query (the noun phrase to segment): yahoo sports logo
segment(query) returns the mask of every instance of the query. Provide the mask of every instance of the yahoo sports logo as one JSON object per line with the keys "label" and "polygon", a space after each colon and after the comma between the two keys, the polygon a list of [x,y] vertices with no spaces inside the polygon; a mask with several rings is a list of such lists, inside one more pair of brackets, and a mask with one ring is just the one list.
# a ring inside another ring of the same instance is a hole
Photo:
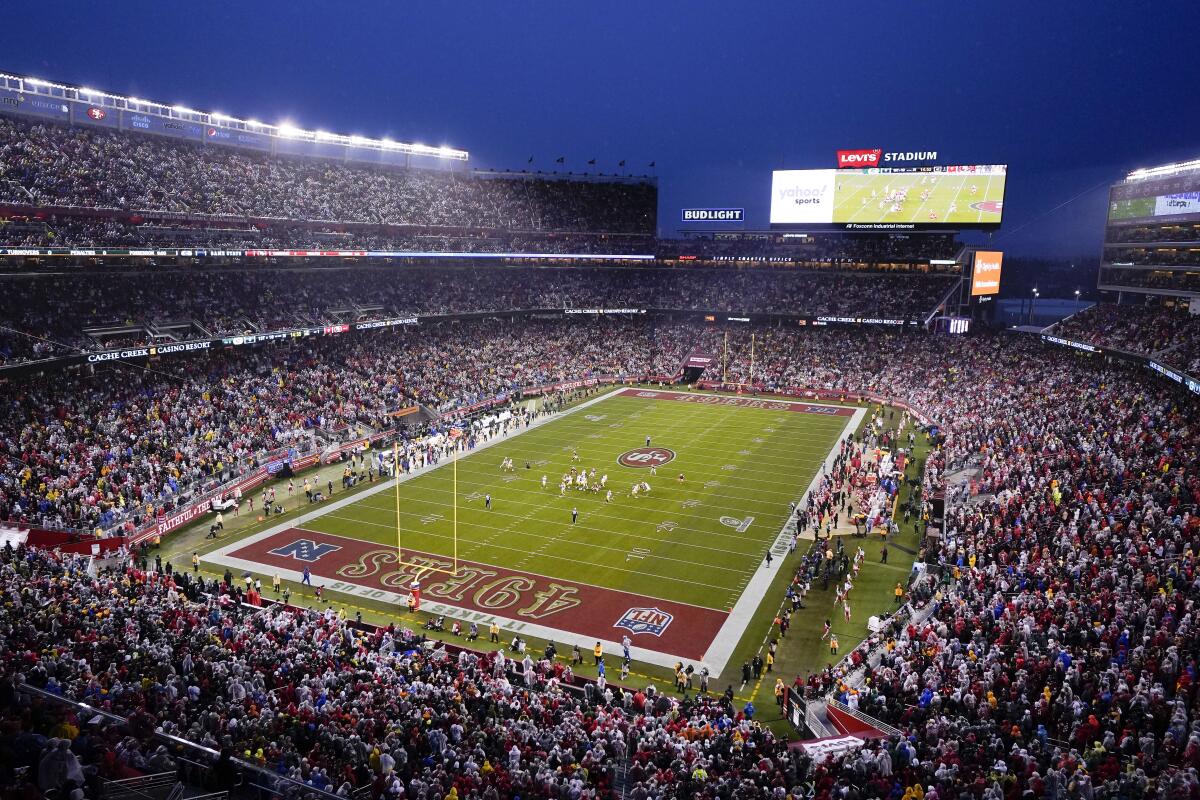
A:
{"label": "yahoo sports logo", "polygon": [[673,620],[673,615],[656,607],[650,608],[629,608],[613,626],[626,629],[635,634],[651,634],[657,636],[661,636]]}
{"label": "yahoo sports logo", "polygon": [[620,465],[628,467],[640,468],[660,466],[674,460],[676,456],[674,451],[666,448],[658,447],[643,447],[627,451],[619,456],[617,460]]}

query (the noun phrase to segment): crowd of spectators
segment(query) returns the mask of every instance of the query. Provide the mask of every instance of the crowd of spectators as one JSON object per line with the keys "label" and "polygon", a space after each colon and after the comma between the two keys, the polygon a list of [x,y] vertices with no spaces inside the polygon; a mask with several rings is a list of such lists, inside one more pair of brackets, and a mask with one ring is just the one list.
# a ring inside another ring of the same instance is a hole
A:
{"label": "crowd of spectators", "polygon": [[446,232],[431,228],[335,225],[317,222],[215,221],[147,220],[143,214],[122,217],[43,214],[33,217],[26,212],[0,220],[0,246],[23,248],[59,248],[259,250],[365,251],[415,253],[653,254],[656,243],[651,234],[570,232],[514,232],[506,230],[480,229]]}
{"label": "crowd of spectators", "polygon": [[1200,355],[1200,315],[1190,313],[1186,304],[1177,306],[1134,304],[1125,305],[1097,304],[1057,324],[1051,331],[1059,336],[1089,343],[1157,357],[1186,370],[1193,370],[1198,366],[1196,360]]}
{"label": "crowd of spectators", "polygon": [[[942,535],[923,544],[922,558],[942,579],[928,619],[872,638],[881,659],[853,689],[836,670],[796,680],[811,696],[826,691],[902,731],[901,736],[818,762],[785,746],[718,696],[696,702],[594,686],[583,698],[567,692],[550,662],[531,665],[531,686],[519,686],[497,656],[452,655],[418,649],[403,630],[362,635],[331,615],[236,608],[158,574],[68,575],[52,555],[5,554],[1,619],[6,667],[36,684],[111,708],[211,746],[245,754],[275,772],[338,791],[365,787],[376,797],[610,797],[619,785],[629,797],[1009,798],[1194,797],[1200,794],[1200,718],[1197,551],[1200,546],[1200,417],[1195,400],[1145,374],[1021,336],[953,336],[844,327],[785,334],[759,329],[776,375],[847,392],[872,391],[905,400],[939,424],[925,480],[948,491]],[[514,329],[514,337],[532,353],[588,336],[562,328]],[[525,364],[526,353],[497,351],[461,370],[482,373],[497,364]],[[946,475],[969,467],[976,475],[972,491],[942,485]],[[596,351],[608,351],[627,334],[604,333]],[[103,396],[115,387],[93,384],[83,395]],[[63,441],[86,438],[60,428]]]}
{"label": "crowd of spectators", "polygon": [[1152,270],[1132,269],[1103,266],[1100,271],[1100,285],[1104,287],[1112,286],[1119,287],[1127,286],[1132,287],[1179,291],[1200,294],[1200,267],[1190,270]]}
{"label": "crowd of spectators", "polygon": [[196,490],[305,437],[348,428],[382,430],[393,426],[388,412],[419,402],[437,413],[486,401],[515,390],[598,375],[674,377],[687,353],[685,331],[670,325],[651,326],[605,318],[585,321],[535,320],[513,323],[495,319],[423,325],[418,329],[303,340],[297,345],[229,351],[159,363],[149,370],[133,365],[98,366],[90,377],[59,370],[9,384],[0,415],[0,449],[6,462],[0,477],[0,520],[87,530],[126,523],[137,526],[180,505]]}
{"label": "crowd of spectators", "polygon": [[[225,765],[233,755],[291,781],[270,787],[289,797],[291,787],[308,786],[338,795],[380,798],[611,798],[621,782],[634,798],[675,796],[678,787],[694,783],[752,799],[794,782],[799,760],[723,696],[679,700],[648,689],[630,690],[599,683],[578,691],[566,665],[543,656],[511,660],[503,653],[450,652],[403,628],[360,629],[335,615],[280,606],[259,608],[231,582],[194,580],[189,573],[144,572],[134,567],[89,577],[82,562],[21,549],[0,553],[2,664],[9,706],[18,704],[21,684],[87,702],[93,709],[129,719],[129,739],[119,754],[91,737],[90,748],[105,750],[88,771],[108,779],[136,766],[153,734],[173,735],[220,752]],[[47,719],[29,735],[61,734],[44,752],[33,746],[23,752],[36,766],[24,780],[64,797],[89,782],[75,753],[85,720]]]}
{"label": "crowd of spectators", "polygon": [[1148,266],[1171,267],[1200,267],[1200,248],[1190,247],[1148,245],[1144,247],[1106,247],[1104,253],[1105,263],[1131,264],[1144,267]]}
{"label": "crowd of spectators", "polygon": [[1111,225],[1106,231],[1106,243],[1122,243],[1191,242],[1200,241],[1200,225],[1185,223],[1179,224],[1145,225]]}
{"label": "crowd of spectators", "polygon": [[580,231],[653,234],[656,226],[657,188],[649,181],[559,180],[533,176],[485,176],[437,170],[405,169],[305,157],[286,157],[133,133],[61,126],[0,116],[0,204],[41,207],[74,207],[130,212],[167,212],[239,219],[262,219],[528,231]]}
{"label": "crowd of spectators", "polygon": [[836,273],[801,271],[709,270],[626,267],[593,268],[559,267],[442,266],[362,267],[242,270],[182,270],[0,277],[0,282],[13,289],[0,293],[0,361],[15,362],[127,344],[161,341],[163,336],[185,339],[361,321],[382,317],[528,309],[625,308],[797,314],[908,317],[928,313],[950,286],[953,278],[921,275]]}

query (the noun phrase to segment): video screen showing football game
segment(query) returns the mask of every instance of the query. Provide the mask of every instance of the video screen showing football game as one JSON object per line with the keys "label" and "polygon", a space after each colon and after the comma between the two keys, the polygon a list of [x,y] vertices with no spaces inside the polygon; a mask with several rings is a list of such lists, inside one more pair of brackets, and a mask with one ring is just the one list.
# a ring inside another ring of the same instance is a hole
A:
{"label": "video screen showing football game", "polygon": [[957,167],[960,171],[943,171],[883,174],[866,170],[839,170],[836,177],[834,223],[890,221],[976,225],[999,224],[1001,220],[1006,177],[1004,166]]}
{"label": "video screen showing football game", "polygon": [[1186,174],[1161,179],[1118,184],[1111,189],[1108,213],[1108,225],[1131,225],[1149,223],[1200,221],[1200,175]]}
{"label": "video screen showing football game", "polygon": [[772,225],[877,225],[986,227],[999,225],[1002,220],[1006,175],[1006,165],[969,165],[925,168],[909,170],[845,169],[776,171],[773,176],[771,219]]}

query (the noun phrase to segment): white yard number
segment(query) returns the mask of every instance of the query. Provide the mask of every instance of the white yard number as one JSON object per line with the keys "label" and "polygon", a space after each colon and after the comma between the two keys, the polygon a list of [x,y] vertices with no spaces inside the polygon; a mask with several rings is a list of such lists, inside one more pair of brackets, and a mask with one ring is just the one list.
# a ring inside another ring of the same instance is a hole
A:
{"label": "white yard number", "polygon": [[434,513],[420,517],[420,522],[424,525],[435,523],[444,519],[443,515],[439,513]]}
{"label": "white yard number", "polygon": [[590,421],[595,422],[599,422],[606,418],[607,415],[599,415],[589,414],[584,417],[584,419]]}
{"label": "white yard number", "polygon": [[659,531],[671,532],[677,527],[677,523],[673,521],[664,521],[659,523],[657,527]]}
{"label": "white yard number", "polygon": [[646,548],[634,548],[627,554],[626,561],[633,560],[642,560],[647,556],[651,554],[650,550]]}
{"label": "white yard number", "polygon": [[735,529],[740,533],[746,531],[755,519],[752,515],[742,519],[729,516],[721,516],[720,519],[721,524]]}

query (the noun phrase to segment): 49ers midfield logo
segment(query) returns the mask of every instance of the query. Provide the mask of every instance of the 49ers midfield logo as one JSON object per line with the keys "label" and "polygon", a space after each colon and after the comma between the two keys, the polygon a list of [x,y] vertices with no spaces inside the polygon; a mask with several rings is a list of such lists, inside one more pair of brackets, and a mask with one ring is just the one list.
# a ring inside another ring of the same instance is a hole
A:
{"label": "49ers midfield logo", "polygon": [[619,456],[617,460],[620,465],[628,467],[642,468],[662,465],[674,460],[676,455],[674,451],[666,448],[658,447],[643,447],[627,451]]}

